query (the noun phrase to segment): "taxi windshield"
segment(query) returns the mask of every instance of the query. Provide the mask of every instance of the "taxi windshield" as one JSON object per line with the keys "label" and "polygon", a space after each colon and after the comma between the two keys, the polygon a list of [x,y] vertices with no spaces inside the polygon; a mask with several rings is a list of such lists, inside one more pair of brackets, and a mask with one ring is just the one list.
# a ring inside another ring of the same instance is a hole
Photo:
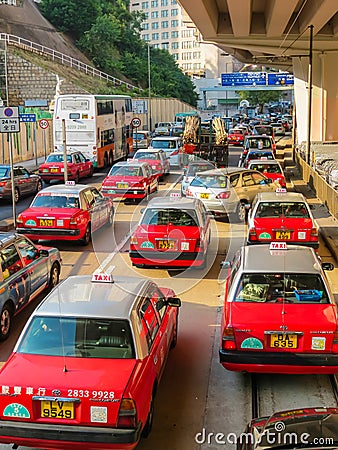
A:
{"label": "taxi windshield", "polygon": [[325,304],[330,303],[326,288],[319,274],[286,273],[270,274],[244,273],[238,285],[235,297],[235,302],[267,302],[276,303],[283,302],[301,304],[307,303],[312,304]]}
{"label": "taxi windshield", "polygon": [[309,218],[309,212],[304,202],[260,202],[257,208],[256,213],[256,217],[261,218],[269,218],[286,217],[301,218]]}
{"label": "taxi windshield", "polygon": [[147,225],[161,225],[184,226],[197,226],[198,221],[195,210],[184,210],[173,208],[164,209],[154,208],[148,208],[145,213],[141,221],[142,224]]}
{"label": "taxi windshield", "polygon": [[151,147],[155,148],[166,149],[172,149],[176,148],[176,142],[173,140],[152,140],[151,143]]}
{"label": "taxi windshield", "polygon": [[123,166],[112,166],[108,174],[108,176],[140,176],[142,175],[141,168],[142,167],[130,165],[125,165]]}
{"label": "taxi windshield", "polygon": [[227,186],[227,180],[226,176],[222,175],[206,175],[200,174],[194,178],[191,183],[191,186],[199,187],[216,188],[226,188]]}
{"label": "taxi windshield", "polygon": [[49,195],[38,195],[33,201],[30,207],[42,208],[78,208],[80,207],[78,198],[74,196],[56,195],[51,194]]}
{"label": "taxi windshield", "polygon": [[188,176],[194,176],[197,172],[201,172],[214,169],[215,167],[211,164],[206,163],[204,165],[203,163],[196,165],[189,165],[186,174]]}
{"label": "taxi windshield", "polygon": [[[46,160],[47,163],[53,162],[51,163],[59,162],[63,163],[64,161],[64,159],[63,154],[49,154]],[[72,160],[71,155],[67,155],[67,162],[72,162]]]}
{"label": "taxi windshield", "polygon": [[159,157],[158,153],[154,152],[141,152],[137,151],[134,157],[136,159],[151,159],[155,160],[160,158]]}
{"label": "taxi windshield", "polygon": [[282,173],[281,170],[280,166],[277,164],[266,164],[263,163],[259,164],[254,164],[250,165],[250,169],[258,170],[259,171],[269,173],[274,173],[278,174]]}
{"label": "taxi windshield", "polygon": [[18,353],[54,356],[68,356],[80,358],[130,359],[135,357],[134,347],[131,333],[128,321],[123,320],[92,318],[75,318],[69,317],[65,318],[46,316],[40,316],[34,318],[30,324],[18,349]]}

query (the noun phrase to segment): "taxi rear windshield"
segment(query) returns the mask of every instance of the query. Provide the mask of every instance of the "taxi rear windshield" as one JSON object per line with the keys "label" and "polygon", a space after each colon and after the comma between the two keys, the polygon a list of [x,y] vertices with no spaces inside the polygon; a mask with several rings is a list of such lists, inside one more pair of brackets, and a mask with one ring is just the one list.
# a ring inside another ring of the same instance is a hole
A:
{"label": "taxi rear windshield", "polygon": [[227,180],[226,176],[222,175],[206,175],[200,174],[193,179],[191,183],[191,186],[199,187],[216,188],[226,188],[227,186]]}
{"label": "taxi rear windshield", "polygon": [[80,207],[78,198],[73,196],[59,195],[38,195],[34,200],[30,207],[45,208],[78,208]]}
{"label": "taxi rear windshield", "polygon": [[315,274],[296,274],[292,273],[266,274],[243,274],[238,286],[235,297],[235,302],[254,302],[289,303],[302,304],[306,303],[313,304],[321,304],[330,303],[328,295],[324,284],[320,276]]}
{"label": "taxi rear windshield", "polygon": [[68,356],[82,358],[130,359],[135,357],[134,345],[128,321],[123,320],[84,318],[65,318],[44,316],[39,316],[34,318],[26,332],[23,340],[18,350],[19,353],[53,356]]}
{"label": "taxi rear windshield", "polygon": [[164,209],[150,208],[146,210],[146,211],[142,219],[142,224],[147,225],[156,225],[189,226],[198,226],[197,224],[198,222],[196,213],[194,210],[168,209]]}
{"label": "taxi rear windshield", "polygon": [[[46,162],[51,163],[62,162],[62,163],[64,162],[64,158],[63,154],[51,154],[47,156]],[[72,158],[71,155],[67,155],[67,162],[72,162]]]}
{"label": "taxi rear windshield", "polygon": [[267,173],[282,174],[280,166],[277,164],[266,164],[262,163],[262,164],[255,163],[255,164],[250,165],[250,169],[256,170]]}
{"label": "taxi rear windshield", "polygon": [[172,149],[176,148],[177,145],[176,141],[172,140],[152,140],[151,143],[151,147],[155,148],[164,149]]}
{"label": "taxi rear windshield", "polygon": [[109,171],[108,176],[142,176],[142,172],[141,167],[137,166],[127,165],[129,166],[112,166],[111,170]]}
{"label": "taxi rear windshield", "polygon": [[262,202],[258,205],[256,213],[256,217],[261,218],[275,218],[279,217],[292,218],[309,218],[309,211],[304,202]]}
{"label": "taxi rear windshield", "polygon": [[159,156],[157,152],[136,152],[135,156],[133,157],[136,159],[150,159],[154,160],[159,159]]}
{"label": "taxi rear windshield", "polygon": [[207,164],[200,163],[202,164],[188,166],[188,168],[186,174],[188,176],[194,176],[197,172],[201,172],[215,169],[215,168],[216,167],[211,164],[205,163]]}

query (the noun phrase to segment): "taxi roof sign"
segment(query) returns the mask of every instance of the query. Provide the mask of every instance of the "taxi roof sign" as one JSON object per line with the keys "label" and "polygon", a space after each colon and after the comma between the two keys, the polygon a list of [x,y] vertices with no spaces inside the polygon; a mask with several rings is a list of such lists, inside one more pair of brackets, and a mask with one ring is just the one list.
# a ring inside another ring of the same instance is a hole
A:
{"label": "taxi roof sign", "polygon": [[69,180],[64,183],[67,185],[75,185],[75,181],[73,180]]}
{"label": "taxi roof sign", "polygon": [[170,195],[170,197],[181,198],[181,194],[178,192],[171,192]]}
{"label": "taxi roof sign", "polygon": [[285,188],[277,188],[275,192],[278,193],[286,193],[287,191],[287,189]]}
{"label": "taxi roof sign", "polygon": [[94,273],[92,276],[92,282],[99,282],[108,283],[112,283],[114,282],[113,278],[111,274],[103,273]]}
{"label": "taxi roof sign", "polygon": [[287,243],[285,242],[271,242],[270,245],[269,249],[272,250],[287,250]]}

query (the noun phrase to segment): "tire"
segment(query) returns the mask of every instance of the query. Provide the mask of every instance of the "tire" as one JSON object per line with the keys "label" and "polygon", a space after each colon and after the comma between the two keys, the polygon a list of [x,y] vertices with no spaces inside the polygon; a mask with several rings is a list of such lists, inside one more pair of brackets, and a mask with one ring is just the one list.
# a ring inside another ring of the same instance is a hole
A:
{"label": "tire", "polygon": [[111,167],[112,166],[114,162],[113,155],[111,154],[109,154],[109,161],[108,159],[109,167]]}
{"label": "tire", "polygon": [[38,193],[41,189],[42,191],[43,186],[42,182],[40,179],[37,184],[36,193]]}
{"label": "tire", "polygon": [[142,436],[143,438],[147,438],[149,435],[151,431],[153,422],[154,410],[154,403],[156,390],[154,386],[148,414],[147,420],[144,427],[142,431]]}
{"label": "tire", "polygon": [[15,186],[14,193],[14,199],[15,203],[19,203],[18,202],[20,199],[20,193],[18,188],[16,187]]}
{"label": "tire", "polygon": [[85,246],[88,245],[91,240],[91,228],[89,223],[86,228],[86,230],[83,237],[80,241],[81,245]]}
{"label": "tire", "polygon": [[247,215],[247,211],[245,207],[245,203],[242,201],[241,200],[238,204],[236,212],[237,218],[239,222],[246,222]]}
{"label": "tire", "polygon": [[108,166],[108,158],[107,154],[105,154],[104,159],[104,164],[103,168],[106,169]]}
{"label": "tire", "polygon": [[51,289],[55,287],[59,282],[60,272],[60,267],[57,263],[53,263],[50,273],[49,286],[47,286]]}
{"label": "tire", "polygon": [[94,173],[94,169],[92,166],[89,173],[89,177],[92,177]]}
{"label": "tire", "polygon": [[1,312],[0,321],[0,341],[3,341],[7,339],[10,333],[12,325],[12,320],[13,314],[12,309],[10,305],[10,303],[6,303],[3,307]]}

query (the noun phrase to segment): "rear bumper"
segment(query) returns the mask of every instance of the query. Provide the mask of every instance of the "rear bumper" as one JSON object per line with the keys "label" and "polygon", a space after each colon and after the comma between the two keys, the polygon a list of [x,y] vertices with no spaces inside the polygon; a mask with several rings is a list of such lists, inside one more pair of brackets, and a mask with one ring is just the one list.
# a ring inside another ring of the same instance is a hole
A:
{"label": "rear bumper", "polygon": [[[285,242],[289,245],[294,245],[310,247],[314,249],[318,249],[319,247],[319,242],[301,241],[282,241]],[[247,240],[247,245],[267,244],[271,242],[272,241],[253,241]]]}
{"label": "rear bumper", "polygon": [[220,349],[219,354],[221,364],[228,370],[239,371],[269,373],[316,373],[329,374],[338,372],[338,354],[326,354],[279,352],[231,351],[227,351]]}
{"label": "rear bumper", "polygon": [[162,252],[164,253],[156,252],[158,253],[150,252],[140,252],[136,250],[130,250],[129,253],[130,258],[133,264],[151,266],[163,266],[167,267],[171,266],[176,267],[188,267],[192,266],[196,267],[200,266],[204,263],[206,256],[203,252]]}
{"label": "rear bumper", "polygon": [[133,199],[142,198],[146,197],[147,193],[145,190],[135,189],[133,189],[126,191],[115,189],[115,193],[110,193],[102,192],[102,189],[101,192],[104,197],[105,197],[113,199],[118,198],[124,199],[125,198],[129,198]]}
{"label": "rear bumper", "polygon": [[94,427],[80,426],[43,424],[8,421],[0,421],[0,442],[15,443],[19,445],[25,445],[33,443],[37,447],[42,447],[47,444],[55,444],[55,448],[78,448],[77,444],[86,445],[86,449],[93,448],[93,444],[97,448],[107,449],[111,448],[133,448],[130,444],[136,444],[139,440],[141,435],[142,427],[141,422],[136,429],[122,429],[103,427]]}
{"label": "rear bumper", "polygon": [[28,237],[34,239],[64,239],[77,240],[80,235],[80,229],[37,229],[17,228],[16,231],[21,234],[23,234]]}

